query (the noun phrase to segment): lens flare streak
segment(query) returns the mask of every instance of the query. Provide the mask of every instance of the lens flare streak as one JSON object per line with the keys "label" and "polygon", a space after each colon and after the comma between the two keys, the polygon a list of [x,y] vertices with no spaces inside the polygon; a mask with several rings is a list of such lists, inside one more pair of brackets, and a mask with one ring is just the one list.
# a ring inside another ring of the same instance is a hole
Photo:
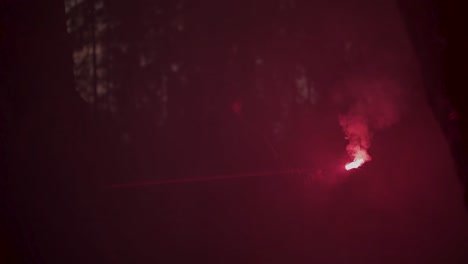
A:
{"label": "lens flare streak", "polygon": [[158,185],[180,184],[184,183],[205,182],[234,179],[254,177],[276,176],[283,175],[301,175],[316,172],[316,169],[291,169],[289,170],[270,171],[245,173],[233,174],[221,175],[205,177],[195,177],[176,179],[157,180],[151,181],[145,181],[129,183],[116,184],[106,185],[105,188],[108,189],[123,188],[140,187]]}

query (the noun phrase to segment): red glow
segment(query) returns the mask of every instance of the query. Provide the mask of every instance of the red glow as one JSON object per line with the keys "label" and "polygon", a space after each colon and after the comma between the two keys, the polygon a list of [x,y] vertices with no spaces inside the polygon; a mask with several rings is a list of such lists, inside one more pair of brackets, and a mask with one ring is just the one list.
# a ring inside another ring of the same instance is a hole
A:
{"label": "red glow", "polygon": [[231,109],[234,114],[240,114],[240,113],[242,109],[242,103],[238,101],[236,101],[231,104]]}

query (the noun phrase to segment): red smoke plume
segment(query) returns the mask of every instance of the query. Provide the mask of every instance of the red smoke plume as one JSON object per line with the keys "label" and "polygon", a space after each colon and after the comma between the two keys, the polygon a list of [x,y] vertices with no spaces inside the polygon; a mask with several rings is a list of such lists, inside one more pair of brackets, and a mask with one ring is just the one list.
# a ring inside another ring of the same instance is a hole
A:
{"label": "red smoke plume", "polygon": [[400,92],[400,88],[395,81],[383,80],[365,80],[349,82],[347,88],[350,93],[348,97],[352,100],[348,112],[339,116],[339,123],[342,128],[348,143],[346,149],[353,161],[349,163],[344,167],[348,170],[358,168],[366,162],[371,160],[371,156],[367,153],[371,145],[372,133],[376,130],[385,128],[392,125],[398,121],[400,114],[400,108],[401,102],[399,102]]}

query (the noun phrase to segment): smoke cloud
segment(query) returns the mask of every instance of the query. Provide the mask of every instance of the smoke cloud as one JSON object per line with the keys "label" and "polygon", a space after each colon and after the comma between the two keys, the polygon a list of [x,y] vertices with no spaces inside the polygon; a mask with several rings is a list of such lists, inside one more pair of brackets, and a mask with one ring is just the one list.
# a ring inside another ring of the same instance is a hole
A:
{"label": "smoke cloud", "polygon": [[397,82],[385,79],[379,79],[373,80],[366,79],[362,80],[353,80],[345,84],[347,103],[346,111],[339,115],[339,123],[343,131],[348,142],[346,149],[348,153],[358,165],[350,168],[358,167],[367,161],[371,161],[371,157],[368,153],[368,150],[371,146],[372,136],[376,131],[387,128],[397,123],[400,118],[402,110],[402,106],[401,97],[402,99],[401,88]]}

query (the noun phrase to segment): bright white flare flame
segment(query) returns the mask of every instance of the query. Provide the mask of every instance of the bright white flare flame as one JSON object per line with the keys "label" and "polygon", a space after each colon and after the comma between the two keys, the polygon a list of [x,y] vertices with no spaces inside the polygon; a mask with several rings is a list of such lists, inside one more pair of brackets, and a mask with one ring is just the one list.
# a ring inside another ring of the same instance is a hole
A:
{"label": "bright white flare flame", "polygon": [[354,161],[349,163],[345,165],[346,170],[356,169],[357,168],[361,166],[365,161],[364,159],[360,158],[356,158]]}
{"label": "bright white flare flame", "polygon": [[354,154],[354,160],[351,162],[345,165],[345,169],[348,170],[355,169],[359,167],[365,163],[367,161],[371,160],[371,158],[365,149],[359,148],[358,149]]}

